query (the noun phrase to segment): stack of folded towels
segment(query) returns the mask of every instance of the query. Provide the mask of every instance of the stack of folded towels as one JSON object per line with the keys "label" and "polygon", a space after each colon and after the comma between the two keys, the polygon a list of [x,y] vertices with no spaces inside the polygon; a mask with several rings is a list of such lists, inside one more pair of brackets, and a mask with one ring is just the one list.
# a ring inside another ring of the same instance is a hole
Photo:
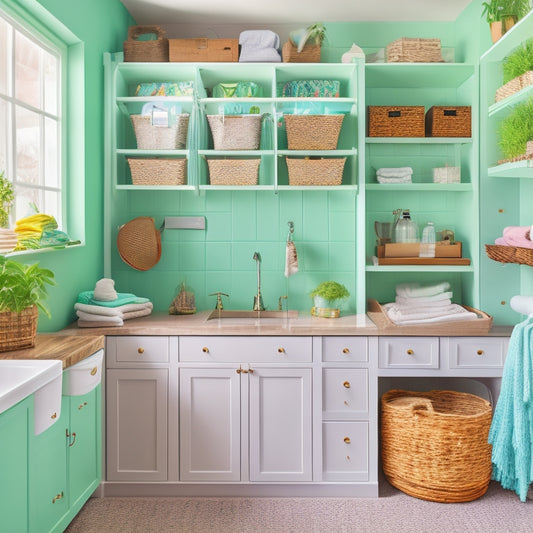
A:
{"label": "stack of folded towels", "polygon": [[378,183],[411,183],[412,181],[411,177],[413,173],[413,169],[410,167],[399,167],[395,168],[379,168],[376,173]]}
{"label": "stack of folded towels", "polygon": [[76,302],[74,306],[78,319],[78,327],[103,327],[122,326],[124,320],[141,317],[151,314],[153,305],[148,298],[137,297],[133,294],[127,293],[117,293],[114,288],[114,281],[111,279],[103,278],[96,283],[94,291],[85,291],[79,294]]}
{"label": "stack of folded towels", "polygon": [[240,33],[239,39],[240,51],[239,62],[281,62],[281,56],[279,52],[280,40],[277,34],[269,30],[248,30]]}
{"label": "stack of folded towels", "polygon": [[533,229],[533,226],[510,226],[503,229],[503,236],[496,239],[494,244],[500,245],[524,248],[533,248],[533,242],[531,239],[531,233]]}
{"label": "stack of folded towels", "polygon": [[417,283],[406,283],[396,286],[396,297],[395,302],[384,304],[384,308],[388,316],[394,323],[404,325],[469,320],[477,319],[479,315],[451,302],[452,295],[449,282],[442,282],[424,286]]}

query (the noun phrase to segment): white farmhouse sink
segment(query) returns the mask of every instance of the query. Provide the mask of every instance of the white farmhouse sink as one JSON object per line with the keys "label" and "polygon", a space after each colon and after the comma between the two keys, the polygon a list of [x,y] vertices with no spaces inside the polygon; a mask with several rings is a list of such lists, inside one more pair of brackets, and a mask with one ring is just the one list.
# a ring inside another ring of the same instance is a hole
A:
{"label": "white farmhouse sink", "polygon": [[[35,400],[35,411],[40,411],[52,412],[50,423],[44,425],[51,425],[60,414],[55,407],[61,403],[61,387],[56,385],[62,374],[62,362],[58,360],[0,360],[0,414],[28,396],[44,388],[43,392],[38,395]],[[51,418],[55,413],[55,417]]]}
{"label": "white farmhouse sink", "polygon": [[103,356],[103,350],[101,349],[85,359],[67,368],[63,373],[63,394],[69,396],[74,396],[86,394],[95,388],[100,383],[102,378]]}

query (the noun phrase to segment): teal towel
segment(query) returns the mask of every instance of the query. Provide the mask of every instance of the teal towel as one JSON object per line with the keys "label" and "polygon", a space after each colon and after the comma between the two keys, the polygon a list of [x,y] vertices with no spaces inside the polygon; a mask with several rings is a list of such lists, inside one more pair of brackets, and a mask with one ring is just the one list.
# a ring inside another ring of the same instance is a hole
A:
{"label": "teal towel", "polygon": [[529,318],[514,327],[510,340],[502,378],[501,389],[493,417],[488,439],[492,447],[493,479],[500,482],[503,488],[514,490],[519,496],[521,501],[525,503],[529,486],[533,479],[532,447],[533,443],[533,414],[532,397],[533,375],[532,371],[533,341],[533,318]]}
{"label": "teal towel", "polygon": [[105,307],[116,307],[128,304],[138,304],[151,302],[148,298],[140,297],[130,293],[117,293],[117,299],[110,301],[106,301],[94,300],[93,295],[95,291],[85,291],[78,294],[77,303],[81,303],[89,305],[97,305]]}

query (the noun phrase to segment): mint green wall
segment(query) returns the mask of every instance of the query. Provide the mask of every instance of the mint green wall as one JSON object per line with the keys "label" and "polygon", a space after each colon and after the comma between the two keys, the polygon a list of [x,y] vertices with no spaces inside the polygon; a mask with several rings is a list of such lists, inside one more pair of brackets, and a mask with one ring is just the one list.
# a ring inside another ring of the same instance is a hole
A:
{"label": "mint green wall", "polygon": [[41,266],[49,268],[55,272],[57,286],[50,288],[48,302],[52,315],[51,321],[41,313],[38,330],[43,331],[57,331],[75,319],[73,304],[78,293],[92,287],[103,274],[103,187],[104,179],[103,156],[103,77],[102,56],[105,51],[120,49],[127,35],[127,27],[135,23],[119,0],[92,0],[85,2],[71,2],[64,0],[41,0],[40,4],[84,43],[85,65],[85,211],[86,246],[48,253],[38,253],[19,256],[18,260],[25,263],[39,262]]}

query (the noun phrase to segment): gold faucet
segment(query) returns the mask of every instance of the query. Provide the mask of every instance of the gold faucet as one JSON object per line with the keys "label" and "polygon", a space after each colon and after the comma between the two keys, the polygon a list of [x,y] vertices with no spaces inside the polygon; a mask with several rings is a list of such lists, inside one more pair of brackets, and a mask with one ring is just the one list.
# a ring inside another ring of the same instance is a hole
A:
{"label": "gold faucet", "polygon": [[263,302],[261,291],[261,274],[260,272],[261,256],[259,252],[255,252],[253,256],[253,260],[257,261],[257,293],[254,297],[253,311],[264,311],[265,309]]}
{"label": "gold faucet", "polygon": [[225,293],[219,292],[215,292],[217,293],[211,293],[210,296],[214,296],[213,295],[217,296],[217,298],[215,308],[217,310],[223,310],[223,306],[222,297],[223,296],[229,297],[229,295]]}
{"label": "gold faucet", "polygon": [[279,297],[278,305],[278,309],[279,311],[283,311],[282,300],[284,299],[288,299],[288,296],[286,295],[284,295]]}

